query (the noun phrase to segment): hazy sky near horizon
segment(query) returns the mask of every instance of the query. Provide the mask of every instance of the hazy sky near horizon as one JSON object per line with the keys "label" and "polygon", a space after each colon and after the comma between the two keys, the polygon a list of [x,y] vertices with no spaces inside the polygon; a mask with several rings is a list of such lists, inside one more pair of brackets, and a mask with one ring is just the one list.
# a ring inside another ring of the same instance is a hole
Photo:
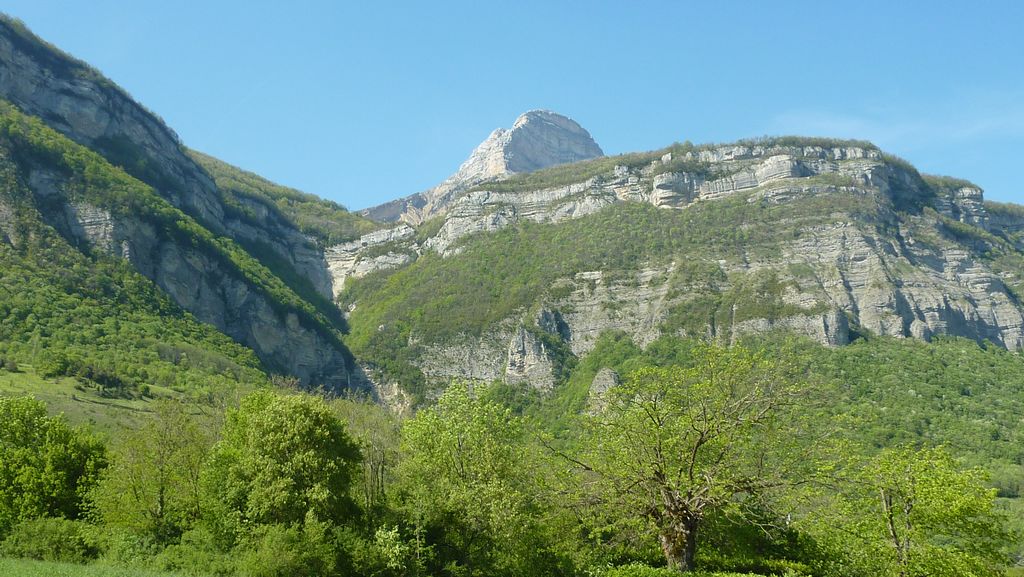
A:
{"label": "hazy sky near horizon", "polygon": [[39,36],[94,66],[167,121],[186,144],[273,180],[359,209],[429,188],[449,175],[494,128],[507,127],[525,110],[544,107],[572,117],[587,129],[608,154],[656,149],[676,141],[721,142],[762,135],[793,134],[867,139],[915,164],[921,171],[967,178],[984,187],[987,198],[1024,203],[1024,2],[873,1],[707,2],[583,1],[453,2],[232,1],[4,0],[0,10],[23,20]]}

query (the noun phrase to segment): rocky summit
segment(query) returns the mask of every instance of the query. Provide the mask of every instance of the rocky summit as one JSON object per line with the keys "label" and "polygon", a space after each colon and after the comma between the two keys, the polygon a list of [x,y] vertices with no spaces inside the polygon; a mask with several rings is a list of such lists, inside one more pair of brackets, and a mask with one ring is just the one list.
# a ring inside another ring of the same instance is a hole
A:
{"label": "rocky summit", "polygon": [[497,128],[476,148],[454,174],[433,189],[362,211],[363,216],[383,222],[402,222],[415,225],[446,212],[457,197],[471,187],[483,182],[518,173],[530,172],[553,166],[581,161],[603,156],[602,150],[585,129],[569,118],[548,110],[533,110],[520,115],[509,129]]}

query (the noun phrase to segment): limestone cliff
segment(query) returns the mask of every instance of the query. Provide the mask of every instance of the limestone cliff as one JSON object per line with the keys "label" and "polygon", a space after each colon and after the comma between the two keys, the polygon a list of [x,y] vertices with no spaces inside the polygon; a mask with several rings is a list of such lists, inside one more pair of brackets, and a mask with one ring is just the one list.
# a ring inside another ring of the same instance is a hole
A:
{"label": "limestone cliff", "polygon": [[583,127],[569,118],[547,110],[531,110],[519,116],[510,129],[497,128],[476,148],[454,174],[436,187],[409,197],[365,210],[361,213],[370,218],[384,222],[402,221],[414,225],[444,213],[463,192],[480,183],[513,174],[530,172],[549,167],[603,156],[602,150]]}
{"label": "limestone cliff", "polygon": [[[476,238],[527,222],[556,226],[566,221],[592,219],[613,207],[642,202],[666,211],[713,211],[719,205],[760,207],[763,228],[789,231],[770,246],[742,245],[727,254],[711,243],[666,261],[666,255],[653,253],[630,269],[589,269],[555,280],[516,314],[479,335],[438,342],[424,341],[414,324],[411,331],[422,372],[429,378],[449,378],[469,364],[476,378],[528,382],[544,391],[552,386],[559,357],[535,335],[545,333],[565,344],[577,358],[587,354],[604,331],[624,331],[642,346],[667,333],[697,334],[730,343],[743,334],[782,330],[809,336],[827,345],[843,345],[860,333],[929,339],[938,335],[957,335],[1018,350],[1024,348],[1024,308],[1018,300],[1024,257],[993,259],[993,255],[1020,250],[1024,219],[1020,210],[984,203],[981,189],[965,181],[920,176],[913,168],[864,143],[799,145],[782,139],[729,146],[675,147],[664,152],[624,156],[620,162],[579,166],[580,179],[541,189],[519,186],[514,178],[479,186],[453,200],[436,232],[391,242],[390,249],[415,254],[433,250],[453,260],[474,249]],[[699,263],[715,281],[682,273]],[[677,321],[696,309],[705,323]],[[551,246],[549,250],[573,252],[574,246]],[[352,323],[362,322],[356,305]]]}

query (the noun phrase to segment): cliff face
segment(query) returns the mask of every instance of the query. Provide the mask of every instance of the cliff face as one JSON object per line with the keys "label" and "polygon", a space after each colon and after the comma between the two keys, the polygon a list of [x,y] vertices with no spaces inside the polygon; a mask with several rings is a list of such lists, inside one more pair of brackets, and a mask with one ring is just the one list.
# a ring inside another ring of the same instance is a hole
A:
{"label": "cliff face", "polygon": [[[325,297],[330,295],[330,278],[321,248],[276,213],[255,202],[241,210],[229,210],[212,178],[186,154],[176,135],[157,118],[98,73],[38,39],[16,22],[0,18],[0,96],[77,143],[100,154],[153,188],[155,192],[214,234],[232,239],[247,247],[267,247],[279,268],[287,267]],[[152,222],[124,216],[114,217],[94,207],[71,203],[63,193],[65,177],[39,165],[28,178],[37,197],[47,199],[45,217],[66,232],[103,251],[125,257],[200,320],[211,324],[254,350],[270,366],[299,376],[305,383],[348,383],[348,350],[320,334],[337,329],[311,326],[275,304],[242,276],[183,244],[154,235]]]}
{"label": "cliff face", "polygon": [[365,210],[361,213],[372,219],[384,222],[400,221],[415,225],[445,213],[456,199],[468,189],[483,182],[518,173],[530,172],[548,167],[600,157],[604,153],[587,131],[574,121],[551,111],[533,110],[520,115],[510,129],[497,129],[475,149],[455,173],[439,185],[427,191]]}
{"label": "cliff face", "polygon": [[[452,260],[475,248],[475,238],[525,223],[589,222],[617,206],[648,204],[672,214],[718,210],[716,206],[757,207],[765,222],[754,225],[788,232],[765,247],[751,241],[726,255],[713,241],[671,257],[653,252],[630,268],[580,270],[552,282],[519,312],[479,334],[434,343],[412,328],[408,346],[421,352],[416,363],[429,379],[447,379],[469,365],[477,378],[529,382],[545,390],[552,385],[560,354],[535,336],[544,333],[562,343],[578,358],[587,354],[605,331],[624,331],[642,346],[665,334],[695,334],[729,342],[745,334],[781,329],[805,335],[829,345],[843,345],[860,333],[927,339],[944,334],[990,341],[1015,351],[1024,348],[1024,311],[1011,284],[1020,283],[1024,260],[1016,252],[1024,217],[1005,207],[990,215],[979,189],[968,183],[938,179],[926,181],[910,167],[870,147],[855,145],[799,145],[767,143],[677,150],[624,160],[584,179],[541,189],[518,186],[515,179],[497,182],[492,192],[486,183],[452,201],[436,234],[390,240],[374,251],[413,254],[434,251]],[[677,319],[695,310],[708,321],[681,323]],[[701,278],[682,273],[696,262],[704,268]],[[576,247],[556,244],[548,250],[571,254]],[[361,323],[358,301],[350,322]],[[750,299],[764,301],[760,310],[751,310]],[[737,230],[752,227],[752,223],[736,222]],[[696,233],[680,226],[678,235]],[[993,258],[1005,252],[1014,258]]]}
{"label": "cliff face", "polygon": [[126,166],[133,175],[153,185],[176,206],[219,233],[223,233],[224,212],[212,180],[183,154],[177,135],[152,114],[131,99],[125,92],[84,64],[47,45],[16,24],[0,18],[0,96],[16,105],[22,112],[39,118],[69,138],[112,159],[112,163]]}

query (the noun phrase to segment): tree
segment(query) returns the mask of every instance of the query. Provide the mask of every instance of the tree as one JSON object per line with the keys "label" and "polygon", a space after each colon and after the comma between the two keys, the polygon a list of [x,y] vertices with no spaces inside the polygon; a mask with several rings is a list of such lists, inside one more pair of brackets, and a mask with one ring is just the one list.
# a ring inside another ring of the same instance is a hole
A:
{"label": "tree", "polygon": [[42,517],[62,517],[75,520],[83,515],[86,495],[94,485],[100,472],[106,466],[106,451],[102,443],[87,433],[71,428],[62,416],[47,417],[45,403],[28,397],[10,398],[0,396],[0,535],[5,534],[15,522]]}
{"label": "tree", "polygon": [[852,467],[839,491],[829,491],[828,496],[836,502],[815,508],[819,531],[828,535],[849,555],[869,573],[884,576],[915,577],[920,576],[1001,575],[1006,559],[1002,549],[1010,539],[994,506],[995,490],[986,488],[987,475],[980,469],[962,469],[943,448],[912,449],[897,448],[887,450]]}
{"label": "tree", "polygon": [[582,475],[593,483],[593,498],[614,509],[616,517],[641,521],[653,529],[669,568],[684,572],[693,570],[701,525],[710,514],[731,508],[743,513],[740,497],[756,496],[782,483],[781,435],[776,434],[780,411],[789,405],[798,389],[787,368],[763,354],[740,347],[726,348],[702,344],[694,350],[692,367],[642,368],[606,394],[604,411],[587,417],[583,449],[578,457],[568,457],[583,469]]}
{"label": "tree", "polygon": [[362,509],[373,519],[386,506],[388,494],[398,459],[401,426],[399,418],[392,412],[369,399],[348,398],[335,400],[330,404],[336,414],[346,422],[351,435],[360,445],[362,457],[361,466],[362,472],[358,492],[362,497]]}
{"label": "tree", "polygon": [[228,412],[221,439],[214,447],[209,464],[203,475],[204,490],[213,508],[209,516],[229,530],[266,524],[304,524],[310,519],[341,525],[353,511],[349,492],[360,458],[358,447],[347,432],[344,423],[335,417],[323,399],[306,395],[284,395],[261,391],[245,397],[238,408]]}
{"label": "tree", "polygon": [[200,517],[201,509],[200,475],[213,439],[188,412],[185,405],[176,401],[163,400],[156,403],[152,417],[138,430],[128,437],[116,453],[94,494],[94,500],[101,515],[105,521],[145,531],[163,540],[175,537]]}
{"label": "tree", "polygon": [[557,572],[552,566],[559,561],[549,547],[540,518],[544,507],[537,493],[538,453],[529,447],[524,423],[509,410],[476,394],[468,384],[452,383],[434,407],[422,410],[404,425],[402,432],[402,460],[398,471],[405,514],[413,521],[416,541],[410,554],[420,555],[431,546],[437,557],[432,574],[477,575],[519,575]]}

